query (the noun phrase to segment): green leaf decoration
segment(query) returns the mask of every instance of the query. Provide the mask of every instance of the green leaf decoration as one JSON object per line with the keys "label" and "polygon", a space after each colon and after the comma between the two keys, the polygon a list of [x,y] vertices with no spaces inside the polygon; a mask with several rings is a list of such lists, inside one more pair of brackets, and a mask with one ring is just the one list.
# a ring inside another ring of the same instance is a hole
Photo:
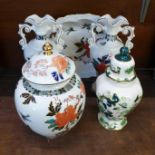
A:
{"label": "green leaf decoration", "polygon": [[66,34],[68,35],[72,32],[77,31],[72,27],[71,27],[66,31],[67,33]]}
{"label": "green leaf decoration", "polygon": [[57,130],[61,130],[65,127],[59,127],[57,126],[53,128],[53,131]]}
{"label": "green leaf decoration", "polygon": [[94,59],[93,60],[93,65],[96,67],[99,63]]}
{"label": "green leaf decoration", "polygon": [[134,66],[131,67],[125,70],[125,73],[129,74],[133,72],[134,68]]}
{"label": "green leaf decoration", "polygon": [[104,113],[104,111],[101,105],[99,104],[98,103],[99,111],[103,113]]}
{"label": "green leaf decoration", "polygon": [[22,103],[25,104],[29,104],[31,100],[33,103],[36,103],[36,101],[34,97],[28,93],[24,93],[20,95],[22,96],[20,97],[26,98],[24,102]]}
{"label": "green leaf decoration", "polygon": [[82,47],[83,45],[84,44],[77,42],[79,43],[73,43],[78,47]]}
{"label": "green leaf decoration", "polygon": [[47,120],[45,123],[51,124],[55,124],[55,120],[53,119],[49,119],[51,120]]}
{"label": "green leaf decoration", "polygon": [[31,97],[29,97],[22,103],[25,104],[29,104],[31,100]]}
{"label": "green leaf decoration", "polygon": [[100,121],[103,122],[104,122],[103,118],[101,117],[100,116]]}
{"label": "green leaf decoration", "polygon": [[31,101],[34,103],[36,103],[36,101],[34,97],[32,95],[31,97]]}
{"label": "green leaf decoration", "polygon": [[82,104],[79,106],[78,112],[79,114],[82,108]]}
{"label": "green leaf decoration", "polygon": [[56,113],[55,109],[52,102],[51,102],[49,106],[49,110],[50,112],[45,116],[54,116]]}
{"label": "green leaf decoration", "polygon": [[49,129],[53,128],[55,125],[53,124],[51,125],[49,125],[48,128]]}
{"label": "green leaf decoration", "polygon": [[59,103],[58,104],[55,109],[56,112],[59,112],[61,108],[62,103],[61,102]]}
{"label": "green leaf decoration", "polygon": [[85,29],[90,30],[91,28],[91,24],[84,24],[82,27],[82,29]]}
{"label": "green leaf decoration", "polygon": [[141,96],[137,96],[135,100],[135,103],[137,103],[141,100]]}
{"label": "green leaf decoration", "polygon": [[31,95],[28,93],[24,93],[20,95],[24,98],[27,98]]}
{"label": "green leaf decoration", "polygon": [[119,102],[119,98],[118,98],[117,94],[114,94],[112,98],[113,102]]}
{"label": "green leaf decoration", "polygon": [[49,119],[51,120],[47,120],[45,123],[51,124],[48,126],[49,129],[55,127],[56,126],[55,121],[54,119]]}
{"label": "green leaf decoration", "polygon": [[104,46],[106,43],[107,42],[101,42],[100,44]]}
{"label": "green leaf decoration", "polygon": [[82,50],[83,52],[83,49],[85,48],[81,47],[76,51],[76,53],[80,53]]}
{"label": "green leaf decoration", "polygon": [[123,108],[127,108],[127,104],[125,103],[121,103],[123,104],[118,104]]}
{"label": "green leaf decoration", "polygon": [[123,119],[121,123],[121,124],[123,127],[126,123],[126,119]]}

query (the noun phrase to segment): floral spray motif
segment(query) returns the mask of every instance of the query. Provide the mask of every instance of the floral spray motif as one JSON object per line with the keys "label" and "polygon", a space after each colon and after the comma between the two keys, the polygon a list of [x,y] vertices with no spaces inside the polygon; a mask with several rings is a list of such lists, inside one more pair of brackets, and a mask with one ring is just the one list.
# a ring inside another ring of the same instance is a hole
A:
{"label": "floral spray motif", "polygon": [[77,102],[74,106],[72,105],[68,105],[67,103],[67,107],[62,111],[64,112],[60,112],[62,104],[60,100],[56,99],[55,102],[56,102],[56,106],[54,108],[53,103],[53,102],[50,103],[49,108],[49,114],[48,112],[47,116],[54,116],[55,118],[50,119],[45,122],[45,123],[49,124],[48,128],[52,128],[52,130],[61,130],[63,129],[68,130],[68,126],[75,123],[76,122],[76,118],[77,120],[81,114],[82,110],[81,112],[82,105],[79,106],[79,101],[81,100],[78,100],[78,96],[74,97],[76,96],[69,96],[69,98],[65,101],[76,99],[77,101]]}

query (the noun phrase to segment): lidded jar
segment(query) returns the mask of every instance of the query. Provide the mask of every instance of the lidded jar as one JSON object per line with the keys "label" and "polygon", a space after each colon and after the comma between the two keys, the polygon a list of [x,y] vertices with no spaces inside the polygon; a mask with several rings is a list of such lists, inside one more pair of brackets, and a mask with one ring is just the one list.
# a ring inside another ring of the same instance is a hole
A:
{"label": "lidded jar", "polygon": [[23,77],[19,81],[16,88],[15,93],[15,103],[17,111],[19,115],[23,122],[27,125],[35,132],[41,135],[49,138],[53,138],[57,136],[65,133],[75,126],[81,117],[84,110],[85,104],[85,89],[83,84],[81,80],[77,74],[75,74],[75,66],[73,61],[67,57],[56,52],[52,45],[50,43],[46,42],[43,47],[43,53],[34,55],[31,59],[26,62],[23,67],[22,70]]}
{"label": "lidded jar", "polygon": [[97,78],[96,83],[96,94],[98,98],[98,104],[99,108],[98,119],[101,125],[107,129],[116,130],[120,130],[127,124],[127,120],[126,115],[137,106],[141,99],[143,94],[143,91],[139,80],[134,70],[135,64],[133,57],[129,55],[129,50],[127,47],[123,47],[120,49],[120,53],[112,57],[110,65],[106,70],[106,72],[102,74]]}

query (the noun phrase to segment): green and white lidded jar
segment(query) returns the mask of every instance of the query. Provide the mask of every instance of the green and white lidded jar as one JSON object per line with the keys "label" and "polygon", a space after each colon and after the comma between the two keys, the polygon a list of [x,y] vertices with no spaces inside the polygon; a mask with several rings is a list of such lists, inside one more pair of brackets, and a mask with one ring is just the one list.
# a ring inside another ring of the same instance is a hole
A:
{"label": "green and white lidded jar", "polygon": [[99,122],[104,128],[112,130],[120,130],[127,124],[127,120],[126,115],[136,107],[142,98],[143,92],[140,82],[137,76],[136,75],[134,68],[135,68],[135,62],[132,56],[129,55],[129,50],[127,47],[123,47],[120,49],[120,53],[112,57],[110,65],[106,70],[106,72],[102,74],[97,78],[96,83],[96,94],[98,98],[98,103],[99,109],[98,118]]}

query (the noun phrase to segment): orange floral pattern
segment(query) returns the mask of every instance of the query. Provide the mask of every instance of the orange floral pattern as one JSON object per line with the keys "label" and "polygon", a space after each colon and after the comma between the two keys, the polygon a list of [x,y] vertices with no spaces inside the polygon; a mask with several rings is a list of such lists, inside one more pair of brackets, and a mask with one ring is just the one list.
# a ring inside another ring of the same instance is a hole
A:
{"label": "orange floral pattern", "polygon": [[[57,98],[55,98],[56,105],[54,107],[53,102],[52,100],[49,105],[49,111],[46,116],[51,116],[53,117],[45,121],[45,123],[49,124],[48,127],[48,128],[53,130],[53,131],[57,130],[61,131],[59,130],[65,129],[67,131],[70,127],[71,124],[75,124],[79,119],[83,112],[84,107],[81,105],[84,105],[80,103],[81,99],[83,100],[84,99],[84,95],[83,93],[79,93],[81,94],[75,96],[71,95],[66,99],[65,99],[62,101]],[[63,102],[67,103],[67,106],[61,113],[60,109],[61,111],[62,102],[65,103]],[[73,102],[70,100],[74,100],[75,104],[73,105],[68,104]],[[83,88],[82,90],[84,90]]]}
{"label": "orange floral pattern", "polygon": [[63,57],[58,55],[59,56],[55,56],[52,60],[52,64],[51,65],[56,67],[57,68],[58,68],[59,73],[62,73],[67,69],[68,65],[68,60],[67,62],[66,58]]}
{"label": "orange floral pattern", "polygon": [[77,115],[75,107],[74,107],[71,105],[69,105],[65,110],[65,112],[63,113],[57,113],[56,116],[56,121],[55,122],[59,128],[63,127],[69,123],[69,122],[74,121],[77,117]]}

